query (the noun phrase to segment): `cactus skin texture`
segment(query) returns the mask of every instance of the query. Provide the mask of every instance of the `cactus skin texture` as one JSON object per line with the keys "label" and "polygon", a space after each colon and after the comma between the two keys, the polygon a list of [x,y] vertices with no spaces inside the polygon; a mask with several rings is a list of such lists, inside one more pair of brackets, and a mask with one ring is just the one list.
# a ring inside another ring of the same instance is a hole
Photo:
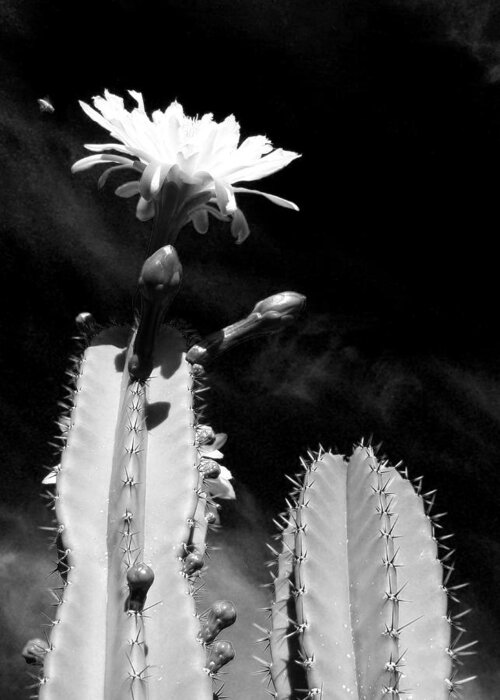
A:
{"label": "cactus skin texture", "polygon": [[[186,342],[180,331],[165,325],[159,331],[151,358],[152,375],[144,381],[129,374],[130,359],[137,345],[127,328],[110,328],[99,333],[91,340],[76,370],[73,407],[61,424],[65,431],[65,441],[57,473],[54,500],[61,583],[55,590],[57,614],[50,622],[50,636],[43,648],[43,673],[39,678],[40,700],[158,700],[169,698],[213,700],[212,680],[217,670],[233,656],[227,642],[212,649],[215,633],[206,644],[201,638],[202,622],[196,612],[195,595],[204,561],[205,536],[215,505],[210,496],[200,464],[193,399],[201,381],[185,358]],[[40,652],[40,639],[34,651],[28,650],[29,661]]]}
{"label": "cactus skin texture", "polygon": [[[268,692],[277,699],[316,698],[323,700],[366,700],[404,698],[415,700],[446,700],[451,697],[460,697],[460,689],[469,679],[457,680],[453,664],[460,656],[470,654],[474,642],[458,647],[463,613],[454,617],[448,613],[448,597],[456,602],[456,590],[463,586],[446,587],[451,567],[439,560],[439,548],[449,549],[434,535],[436,524],[426,510],[429,494],[420,495],[420,482],[416,486],[397,469],[378,459],[372,447],[360,444],[349,459],[321,450],[307,463],[302,460],[304,471],[293,479],[295,490],[287,512],[281,516],[281,553],[270,547],[277,556],[277,572],[274,576],[275,599],[270,611],[272,627],[263,639],[270,649],[271,663],[264,662],[273,689]],[[457,639],[451,643],[452,627],[459,629]]]}

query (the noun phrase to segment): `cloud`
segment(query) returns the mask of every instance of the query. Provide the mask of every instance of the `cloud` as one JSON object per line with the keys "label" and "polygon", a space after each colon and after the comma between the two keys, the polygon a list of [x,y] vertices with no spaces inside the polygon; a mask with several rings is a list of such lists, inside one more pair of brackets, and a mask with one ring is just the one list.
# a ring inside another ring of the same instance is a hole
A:
{"label": "cloud", "polygon": [[429,9],[442,19],[449,38],[458,44],[466,47],[486,67],[488,79],[492,82],[498,82],[500,78],[500,18],[497,4],[491,0],[397,0],[398,4],[410,7]]}

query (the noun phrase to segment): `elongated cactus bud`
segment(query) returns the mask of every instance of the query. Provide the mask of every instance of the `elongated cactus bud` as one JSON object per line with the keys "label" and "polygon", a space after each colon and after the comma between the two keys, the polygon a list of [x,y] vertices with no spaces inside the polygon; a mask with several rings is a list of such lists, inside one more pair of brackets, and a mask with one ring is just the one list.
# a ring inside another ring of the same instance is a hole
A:
{"label": "elongated cactus bud", "polygon": [[139,279],[139,288],[142,298],[142,307],[140,320],[134,344],[134,351],[129,360],[128,367],[130,375],[136,379],[141,380],[147,379],[152,371],[154,344],[161,322],[165,314],[179,290],[182,277],[182,267],[174,247],[169,245],[158,250],[144,262]]}
{"label": "elongated cactus bud", "polygon": [[[371,447],[359,446],[347,462],[342,455],[320,452],[293,481],[296,485],[289,511],[283,519],[283,548],[278,560],[278,574],[274,581],[276,598],[272,610],[273,629],[269,641],[272,658],[270,669],[278,700],[289,700],[304,696],[297,688],[305,688],[306,697],[319,697],[323,700],[344,700],[350,698],[369,700],[410,696],[416,700],[446,700],[461,681],[453,680],[451,647],[458,648],[458,643],[452,644],[450,617],[447,611],[449,595],[431,518],[426,514],[425,499],[417,493],[409,480],[385,461],[378,461]],[[292,670],[302,668],[305,685],[297,686]],[[290,642],[295,639],[298,643],[298,650]]]}
{"label": "elongated cactus bud", "polygon": [[206,337],[192,347],[187,354],[187,361],[205,366],[209,364],[221,354],[238,344],[261,335],[278,332],[291,323],[295,321],[305,307],[305,297],[295,292],[288,291],[273,295],[257,303],[253,310],[246,318],[231,325]]}
{"label": "elongated cactus bud", "polygon": [[230,601],[216,601],[207,612],[206,619],[199,633],[198,637],[204,644],[208,644],[214,640],[221,630],[233,624],[236,619],[236,610],[234,604]]}
{"label": "elongated cactus bud", "polygon": [[221,668],[234,658],[235,654],[232,644],[228,641],[223,640],[219,640],[210,646],[205,669],[208,673],[213,674],[217,673]]}

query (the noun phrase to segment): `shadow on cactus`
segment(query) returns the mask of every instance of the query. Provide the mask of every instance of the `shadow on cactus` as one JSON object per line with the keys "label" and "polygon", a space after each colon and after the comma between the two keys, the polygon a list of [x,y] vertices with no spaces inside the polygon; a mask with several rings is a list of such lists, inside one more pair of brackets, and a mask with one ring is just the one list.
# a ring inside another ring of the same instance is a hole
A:
{"label": "shadow on cactus", "polygon": [[[254,336],[278,332],[302,313],[306,299],[296,292],[281,292],[259,302],[247,317],[202,339],[169,317],[169,309],[182,284],[182,265],[175,246],[180,230],[190,222],[199,233],[207,233],[209,214],[228,222],[238,244],[249,235],[249,227],[234,195],[253,192],[289,209],[297,206],[277,196],[233,185],[262,178],[286,166],[299,155],[273,147],[265,137],[255,135],[239,144],[239,126],[232,116],[218,125],[209,114],[195,120],[185,116],[178,102],[148,118],[140,93],[130,92],[137,106],[129,112],[119,97],[106,92],[104,98],[94,98],[95,110],[82,103],[83,110],[116,138],[116,143],[86,146],[96,154],[76,162],[74,172],[102,163],[112,163],[99,178],[99,187],[117,170],[129,169],[140,173],[140,178],[117,187],[119,197],[139,196],[136,213],[141,221],[153,220],[148,255],[138,280],[139,298],[136,327],[99,328],[87,312],[78,317],[82,348],[73,365],[64,415],[60,418],[61,461],[44,480],[56,519],[53,528],[59,583],[53,590],[55,614],[47,623],[45,637],[28,642],[22,655],[39,672],[32,674],[41,700],[211,700],[222,693],[221,669],[235,656],[231,643],[220,636],[238,618],[235,603],[217,599],[204,611],[199,602],[207,556],[206,531],[220,526],[219,499],[235,497],[229,470],[219,463],[226,436],[207,425],[203,410],[206,369],[221,353]],[[264,663],[264,691],[281,700],[400,697],[431,700],[457,695],[468,678],[457,679],[452,665],[471,652],[473,643],[461,643],[463,613],[447,612],[448,597],[454,601],[459,586],[449,587],[449,552],[423,508],[430,495],[421,496],[399,472],[378,461],[371,447],[358,447],[347,463],[342,456],[319,452],[297,477],[283,526],[274,579],[275,601],[270,607],[271,629],[262,636],[271,656]],[[440,564],[438,547],[445,553]]]}

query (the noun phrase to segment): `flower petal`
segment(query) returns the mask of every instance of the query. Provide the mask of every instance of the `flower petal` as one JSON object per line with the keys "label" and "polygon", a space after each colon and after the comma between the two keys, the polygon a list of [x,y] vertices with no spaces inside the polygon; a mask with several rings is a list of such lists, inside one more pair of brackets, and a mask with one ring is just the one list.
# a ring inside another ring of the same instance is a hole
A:
{"label": "flower petal", "polygon": [[229,436],[225,433],[217,433],[213,442],[210,446],[214,449],[218,450],[219,449],[223,447],[226,443]]}
{"label": "flower petal", "polygon": [[240,165],[237,164],[228,170],[222,168],[220,173],[213,172],[214,177],[221,176],[225,178],[229,183],[233,183],[241,181],[252,181],[266,177],[280,170],[297,158],[301,157],[299,154],[281,149],[277,149],[272,152],[257,160],[252,163]]}
{"label": "flower petal", "polygon": [[133,155],[130,151],[128,147],[122,144],[106,143],[108,144],[85,144],[84,147],[88,150],[93,152],[97,152],[111,150],[116,150],[121,153],[127,153]]}
{"label": "flower petal", "polygon": [[132,98],[136,101],[139,110],[145,112],[143,97],[141,93],[133,90],[128,90],[128,92]]}
{"label": "flower petal", "polygon": [[275,204],[298,211],[299,211],[299,207],[294,203],[290,201],[274,195],[260,191],[242,187],[237,186],[232,188],[235,193],[244,193],[257,194],[263,196],[268,199]]}
{"label": "flower petal", "polygon": [[154,186],[156,190],[160,175],[162,165],[155,161],[148,164],[143,173],[140,182],[140,192],[142,197],[148,200],[152,199],[152,198],[156,192],[151,191],[153,186]]}
{"label": "flower petal", "polygon": [[153,218],[155,213],[155,209],[154,202],[145,199],[141,196],[139,199],[136,209],[136,217],[141,221],[147,221]]}
{"label": "flower petal", "polygon": [[220,180],[214,180],[214,186],[217,203],[220,209],[223,214],[233,214],[237,207],[232,186],[227,183],[223,180],[219,179]]}
{"label": "flower petal", "polygon": [[115,194],[120,197],[124,198],[128,198],[134,196],[139,193],[139,181],[130,181],[125,183],[121,185],[115,190]]}
{"label": "flower petal", "polygon": [[236,240],[236,244],[240,244],[244,242],[249,235],[250,231],[247,221],[243,213],[239,208],[232,214],[231,229],[231,233]]}
{"label": "flower petal", "polygon": [[101,174],[98,180],[97,185],[98,189],[101,189],[105,184],[109,176],[114,172],[125,169],[133,168],[133,166],[125,165],[117,165],[108,168]]}
{"label": "flower petal", "polygon": [[72,173],[80,172],[88,169],[99,163],[112,163],[125,164],[133,167],[134,160],[117,155],[109,154],[98,154],[96,155],[88,156],[77,161],[72,165],[71,170]]}
{"label": "flower petal", "polygon": [[202,234],[206,234],[208,230],[209,226],[208,212],[203,209],[199,209],[192,212],[191,216],[191,220],[194,228],[198,233]]}
{"label": "flower petal", "polygon": [[112,126],[107,119],[102,116],[94,109],[89,105],[82,101],[78,101],[82,109],[90,118],[101,126],[108,131],[112,131]]}

